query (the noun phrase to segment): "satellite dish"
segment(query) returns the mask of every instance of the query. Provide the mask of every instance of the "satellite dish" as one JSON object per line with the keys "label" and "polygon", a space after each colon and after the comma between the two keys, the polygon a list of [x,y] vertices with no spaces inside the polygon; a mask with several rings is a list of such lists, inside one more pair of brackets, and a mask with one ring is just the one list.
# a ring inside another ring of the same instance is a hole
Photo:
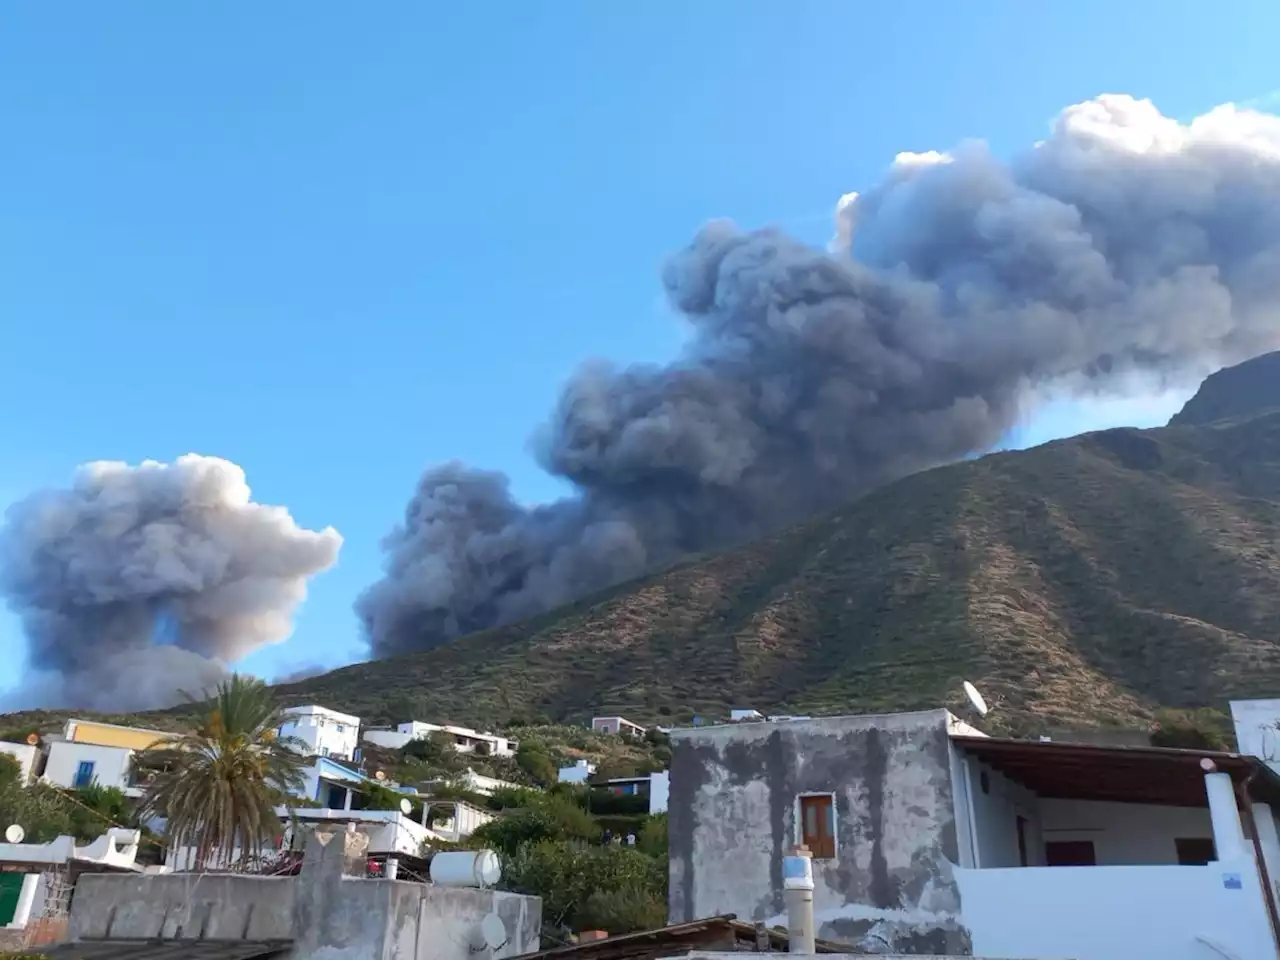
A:
{"label": "satellite dish", "polygon": [[509,939],[504,925],[500,917],[493,912],[484,917],[479,926],[480,938],[484,944],[492,951],[496,952],[506,945]]}
{"label": "satellite dish", "polygon": [[401,813],[407,816],[412,812],[412,802],[406,798],[401,800],[399,805]]}
{"label": "satellite dish", "polygon": [[38,744],[39,738],[37,734],[33,732],[27,736],[26,743],[33,746]]}
{"label": "satellite dish", "polygon": [[385,780],[386,776],[385,772],[381,770],[377,770],[374,775],[375,779],[380,782]]}
{"label": "satellite dish", "polygon": [[966,680],[963,683],[963,689],[971,705],[980,716],[986,716],[989,709],[985,700],[981,694],[973,684]]}
{"label": "satellite dish", "polygon": [[17,824],[12,824],[5,830],[5,838],[8,843],[14,844],[18,844],[22,843],[25,837],[25,831],[23,827]]}

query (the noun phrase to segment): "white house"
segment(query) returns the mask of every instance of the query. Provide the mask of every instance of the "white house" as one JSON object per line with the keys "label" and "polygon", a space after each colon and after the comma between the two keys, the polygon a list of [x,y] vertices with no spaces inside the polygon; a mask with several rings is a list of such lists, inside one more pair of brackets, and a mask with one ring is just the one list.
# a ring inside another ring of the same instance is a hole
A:
{"label": "white house", "polygon": [[950,954],[995,957],[1068,957],[1081,960],[1272,958],[1278,949],[1271,922],[1280,869],[1280,843],[1274,811],[1280,803],[1280,777],[1255,757],[1220,752],[1000,739],[976,735],[941,709],[916,713],[738,724],[674,731],[671,774],[676,783],[701,784],[671,794],[670,899],[672,923],[729,913],[768,924],[785,923],[783,880],[775,864],[801,842],[812,852],[816,933],[878,953]]}
{"label": "white house", "polygon": [[309,767],[304,770],[304,782],[297,796],[317,802],[324,808],[342,811],[351,809],[355,793],[359,792],[360,786],[376,782],[371,778],[328,757],[316,756]]}
{"label": "white house", "polygon": [[141,833],[136,830],[110,828],[87,846],[78,846],[72,836],[62,836],[44,844],[0,842],[0,879],[11,882],[17,889],[16,899],[0,896],[0,929],[21,930],[45,915],[46,900],[51,888],[63,887],[83,872],[139,872],[143,870],[136,862]]}
{"label": "white house", "polygon": [[354,759],[358,748],[360,718],[316,705],[306,705],[298,707],[289,708],[288,712],[293,719],[279,728],[280,737],[295,737],[306,745],[306,752],[318,756],[350,761]]}
{"label": "white house", "polygon": [[173,738],[174,734],[163,731],[73,719],[67,721],[62,736],[48,738],[47,753],[42,781],[70,789],[79,789],[95,782],[101,786],[121,789],[127,796],[141,796],[141,785],[137,783],[134,759],[137,754]]}
{"label": "white house", "polygon": [[611,778],[603,783],[602,788],[619,795],[639,795],[648,797],[650,815],[667,812],[669,793],[669,774],[666,770],[635,777]]}
{"label": "white house", "polygon": [[457,777],[425,784],[424,789],[429,795],[433,786],[441,785],[445,783],[484,796],[492,796],[496,790],[502,789],[521,790],[532,789],[518,784],[479,774],[469,768],[466,772]]}
{"label": "white house", "polygon": [[487,732],[482,732],[469,728],[446,724],[442,725],[416,721],[398,724],[397,730],[369,730],[364,733],[363,740],[391,749],[401,749],[414,739],[425,739],[436,733],[441,733],[451,738],[456,752],[501,757],[510,757],[515,755],[519,745],[517,740]]}
{"label": "white house", "polygon": [[38,745],[0,741],[0,752],[13,758],[19,766],[19,775],[21,782],[28,783],[33,779],[39,754]]}
{"label": "white house", "polygon": [[632,722],[621,716],[605,716],[603,717],[593,717],[591,724],[591,729],[598,733],[627,736],[636,738],[643,737],[647,729],[638,724]]}
{"label": "white house", "polygon": [[585,759],[579,759],[572,765],[559,768],[558,773],[558,781],[565,783],[584,783],[598,771],[596,765]]}

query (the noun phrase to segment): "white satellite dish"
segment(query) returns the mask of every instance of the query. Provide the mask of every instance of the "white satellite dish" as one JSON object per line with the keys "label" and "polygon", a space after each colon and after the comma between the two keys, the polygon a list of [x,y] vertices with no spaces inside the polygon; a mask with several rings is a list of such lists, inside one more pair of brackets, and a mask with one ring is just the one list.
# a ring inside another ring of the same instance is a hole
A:
{"label": "white satellite dish", "polygon": [[380,782],[386,780],[386,773],[381,770],[377,770],[374,775],[375,779]]}
{"label": "white satellite dish", "polygon": [[980,716],[986,716],[989,709],[985,699],[973,684],[967,680],[963,682],[963,689],[969,701],[973,707]]}
{"label": "white satellite dish", "polygon": [[402,814],[409,815],[412,811],[412,802],[406,798],[400,800],[399,808]]}
{"label": "white satellite dish", "polygon": [[18,844],[22,843],[25,837],[25,830],[21,825],[15,824],[8,826],[5,832],[5,836],[6,842],[13,844]]}
{"label": "white satellite dish", "polygon": [[509,939],[504,925],[498,914],[490,913],[484,917],[479,926],[480,940],[490,950],[496,952],[506,945]]}

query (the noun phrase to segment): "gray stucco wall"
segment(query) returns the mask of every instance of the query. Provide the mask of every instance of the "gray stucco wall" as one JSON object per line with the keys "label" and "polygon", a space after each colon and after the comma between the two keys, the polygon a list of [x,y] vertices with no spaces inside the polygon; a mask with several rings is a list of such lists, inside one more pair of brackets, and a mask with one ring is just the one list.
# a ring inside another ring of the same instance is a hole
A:
{"label": "gray stucco wall", "polygon": [[837,858],[814,861],[814,905],[818,936],[884,952],[968,955],[971,951],[970,937],[960,921],[959,893],[951,870],[958,857],[946,711],[734,725],[674,731],[669,812],[670,854],[670,918],[673,923],[727,913],[770,923],[786,923],[781,870],[782,858],[797,840],[796,799],[804,793],[835,793]]}
{"label": "gray stucco wall", "polygon": [[[294,939],[293,960],[500,960],[539,949],[541,906],[540,899],[496,891],[354,877],[343,873],[352,863],[363,867],[363,836],[339,834],[327,845],[309,844],[303,868],[298,878],[269,878],[223,874],[128,875],[104,874],[82,876],[75,889],[68,930],[69,938],[150,939]],[[484,950],[474,938],[481,920],[492,912],[502,920],[508,941],[495,951]]]}

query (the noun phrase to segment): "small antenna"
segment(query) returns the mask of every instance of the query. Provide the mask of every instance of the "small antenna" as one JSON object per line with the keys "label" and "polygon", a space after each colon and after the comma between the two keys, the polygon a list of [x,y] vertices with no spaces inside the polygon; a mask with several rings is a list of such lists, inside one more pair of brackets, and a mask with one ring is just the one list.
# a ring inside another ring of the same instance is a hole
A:
{"label": "small antenna", "polygon": [[13,824],[8,826],[5,832],[5,841],[12,844],[18,844],[22,843],[25,837],[25,830],[20,824]]}
{"label": "small antenna", "polygon": [[989,713],[989,708],[985,699],[973,684],[966,680],[963,683],[963,689],[970,703],[979,716],[985,717]]}

